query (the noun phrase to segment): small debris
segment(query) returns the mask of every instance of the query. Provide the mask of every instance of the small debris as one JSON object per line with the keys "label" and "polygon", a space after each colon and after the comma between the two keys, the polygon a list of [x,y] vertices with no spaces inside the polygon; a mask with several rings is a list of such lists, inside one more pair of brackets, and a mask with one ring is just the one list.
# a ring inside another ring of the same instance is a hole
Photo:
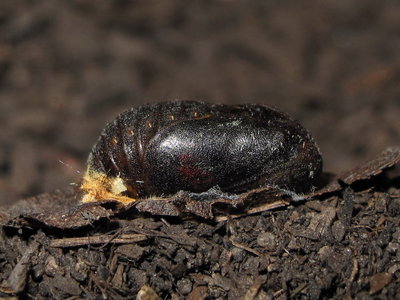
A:
{"label": "small debris", "polygon": [[257,241],[258,245],[267,249],[270,251],[272,251],[276,249],[276,237],[273,233],[267,232],[263,232],[257,236]]}
{"label": "small debris", "polygon": [[388,273],[379,273],[374,275],[373,275],[370,280],[370,288],[369,292],[370,294],[374,294],[380,291],[381,290],[391,282],[392,278],[392,274]]}
{"label": "small debris", "polygon": [[137,300],[161,300],[161,299],[157,294],[150,286],[146,285],[139,290],[139,291],[136,297]]}
{"label": "small debris", "polygon": [[33,242],[26,250],[13,269],[9,275],[8,279],[0,285],[0,291],[7,294],[15,295],[23,291],[27,282],[27,276],[29,271],[31,267],[31,258],[38,249],[40,245],[36,242]]}

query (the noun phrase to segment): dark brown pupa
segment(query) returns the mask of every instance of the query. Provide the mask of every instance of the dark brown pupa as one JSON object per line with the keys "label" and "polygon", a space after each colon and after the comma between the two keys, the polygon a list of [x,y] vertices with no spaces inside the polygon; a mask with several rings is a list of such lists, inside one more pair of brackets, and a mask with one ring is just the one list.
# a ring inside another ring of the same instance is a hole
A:
{"label": "dark brown pupa", "polygon": [[90,201],[113,199],[123,202],[132,202],[139,198],[154,196],[162,197],[173,194],[181,190],[200,193],[217,186],[224,192],[233,193],[241,193],[261,186],[270,185],[296,192],[308,192],[321,174],[322,158],[311,136],[299,123],[288,116],[266,106],[254,104],[232,105],[213,104],[196,101],[173,101],[141,106],[124,112],[106,126],[92,150],[88,160],[88,168],[81,187],[86,194],[83,201]]}

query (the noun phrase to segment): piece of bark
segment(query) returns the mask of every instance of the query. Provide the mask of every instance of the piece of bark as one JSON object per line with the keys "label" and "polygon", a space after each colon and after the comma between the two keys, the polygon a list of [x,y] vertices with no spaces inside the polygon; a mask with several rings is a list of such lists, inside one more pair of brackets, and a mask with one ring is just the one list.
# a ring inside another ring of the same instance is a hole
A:
{"label": "piece of bark", "polygon": [[396,164],[400,161],[400,147],[390,147],[383,151],[379,154],[373,159],[365,162],[359,166],[349,171],[343,173],[338,177],[341,181],[349,185],[357,181],[361,180],[365,180],[377,175],[381,173],[385,169],[390,167]]}

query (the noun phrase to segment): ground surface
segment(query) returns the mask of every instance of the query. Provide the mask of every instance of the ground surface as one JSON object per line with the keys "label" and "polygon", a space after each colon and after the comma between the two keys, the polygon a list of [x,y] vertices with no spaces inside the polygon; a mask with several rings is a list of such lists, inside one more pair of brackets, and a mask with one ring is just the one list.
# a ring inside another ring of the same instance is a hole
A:
{"label": "ground surface", "polygon": [[[140,2],[132,1],[17,1],[0,1],[0,205],[6,207],[21,198],[66,187],[71,182],[79,182],[90,149],[104,125],[125,109],[143,103],[174,99],[193,99],[227,103],[257,102],[273,106],[294,116],[311,131],[322,151],[326,170],[337,173],[357,165],[389,146],[400,144],[400,4],[396,1],[256,1],[251,4],[241,1],[195,2],[189,5],[184,1]],[[198,219],[160,218],[144,216],[138,218],[124,217],[116,224],[103,221],[83,230],[64,232],[38,226],[22,229],[8,228],[0,238],[0,281],[7,278],[18,262],[33,259],[22,294],[46,297],[88,297],[133,298],[142,285],[149,284],[160,296],[198,299],[202,293],[212,298],[237,298],[262,287],[259,298],[394,298],[398,291],[400,243],[399,222],[399,184],[390,174],[332,195],[282,209],[221,223]],[[60,248],[49,246],[53,239],[100,234],[107,236],[116,233],[120,227],[126,228],[126,234],[147,234],[144,241]]]}

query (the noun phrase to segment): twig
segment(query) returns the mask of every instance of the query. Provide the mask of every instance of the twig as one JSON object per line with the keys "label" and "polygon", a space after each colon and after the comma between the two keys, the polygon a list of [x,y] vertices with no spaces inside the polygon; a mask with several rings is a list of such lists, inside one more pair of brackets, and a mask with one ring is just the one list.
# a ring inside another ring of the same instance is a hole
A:
{"label": "twig", "polygon": [[236,242],[232,239],[229,240],[231,241],[232,245],[236,247],[247,251],[257,256],[261,256],[262,254],[256,250],[255,250],[251,248]]}
{"label": "twig", "polygon": [[233,219],[257,213],[262,212],[273,209],[289,205],[288,201],[281,200],[271,203],[263,204],[263,205],[255,207],[250,209],[246,212],[242,214],[233,214],[226,216],[216,216],[215,219],[218,223],[219,222],[225,221],[229,219]]}
{"label": "twig", "polygon": [[114,235],[99,235],[87,237],[65,238],[59,239],[55,239],[50,242],[50,247],[62,248],[79,246],[86,245],[93,245],[106,243],[121,244],[133,243],[146,240],[147,236],[143,234],[122,234],[117,237]]}

